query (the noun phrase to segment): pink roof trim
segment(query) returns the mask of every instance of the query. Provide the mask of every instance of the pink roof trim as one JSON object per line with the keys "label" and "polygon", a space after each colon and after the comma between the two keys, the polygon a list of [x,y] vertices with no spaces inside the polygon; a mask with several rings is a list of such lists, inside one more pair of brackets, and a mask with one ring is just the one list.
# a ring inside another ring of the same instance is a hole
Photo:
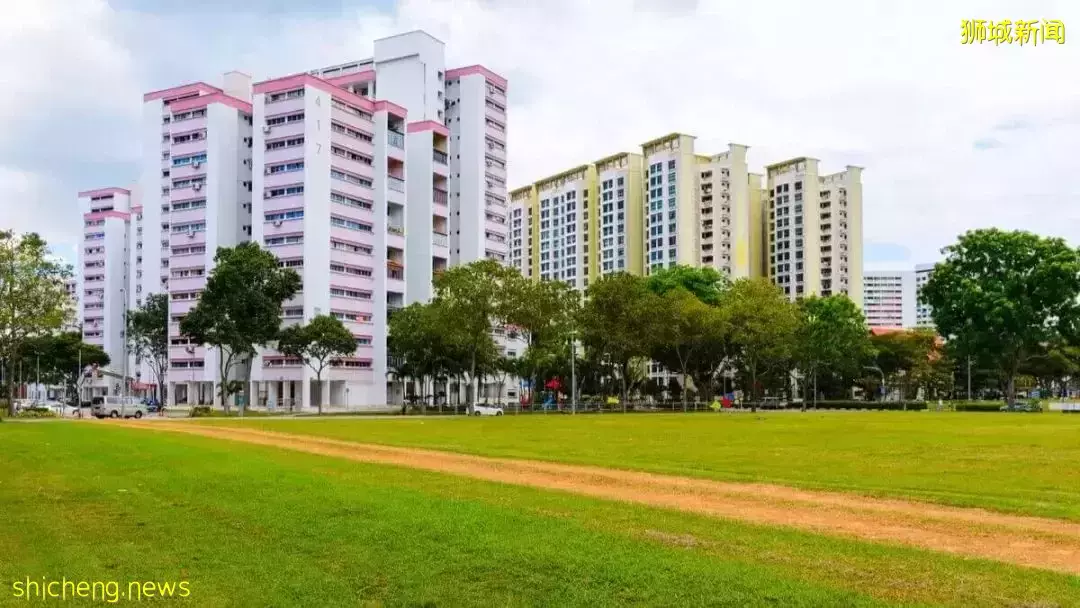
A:
{"label": "pink roof trim", "polygon": [[251,104],[225,94],[220,92],[204,95],[175,102],[169,106],[171,111],[175,113],[206,106],[212,103],[219,103],[247,113],[252,113],[252,108]]}
{"label": "pink roof trim", "polygon": [[78,197],[90,197],[101,196],[111,194],[119,194],[130,195],[130,191],[126,189],[117,187],[110,187],[106,188],[78,192]]}
{"label": "pink roof trim", "polygon": [[428,131],[433,131],[447,137],[449,136],[449,130],[442,124],[432,120],[428,120],[424,121],[420,121],[407,124],[406,132],[409,133]]}
{"label": "pink roof trim", "polygon": [[253,87],[254,94],[268,94],[295,89],[306,86],[321,90],[370,112],[375,111],[373,101],[354,94],[327,81],[306,73],[302,73],[257,83]]}
{"label": "pink roof trim", "polygon": [[186,95],[195,92],[202,94],[211,94],[223,91],[218,88],[202,82],[196,82],[167,89],[145,93],[143,98],[145,102],[161,99],[170,98]]}
{"label": "pink roof trim", "polygon": [[343,87],[352,84],[370,81],[376,79],[376,72],[373,70],[366,70],[358,72],[326,79],[325,81],[335,86]]}
{"label": "pink roof trim", "polygon": [[445,77],[448,79],[453,78],[458,78],[462,76],[478,74],[483,76],[485,79],[506,91],[508,83],[506,79],[481,65],[473,65],[453,69],[446,71]]}
{"label": "pink roof trim", "polygon": [[407,118],[407,110],[401,106],[385,100],[374,101],[374,109],[376,112],[385,111],[396,115],[403,119]]}
{"label": "pink roof trim", "polygon": [[84,214],[84,219],[91,220],[104,219],[109,218],[130,219],[130,214],[125,212],[111,210],[109,211],[98,211],[88,212]]}

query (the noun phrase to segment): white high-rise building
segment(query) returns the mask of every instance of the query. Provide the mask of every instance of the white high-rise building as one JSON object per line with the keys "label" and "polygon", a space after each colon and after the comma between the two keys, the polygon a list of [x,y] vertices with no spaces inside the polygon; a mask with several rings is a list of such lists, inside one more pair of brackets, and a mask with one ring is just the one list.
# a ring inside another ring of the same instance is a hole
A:
{"label": "white high-rise building", "polygon": [[915,294],[916,302],[915,325],[918,327],[934,327],[934,322],[932,316],[932,308],[924,303],[919,299],[921,291],[932,275],[935,265],[933,264],[920,264],[915,266]]}
{"label": "white high-rise building", "polygon": [[910,328],[915,326],[915,274],[910,271],[866,271],[863,276],[863,310],[867,323],[871,327],[900,328]]}

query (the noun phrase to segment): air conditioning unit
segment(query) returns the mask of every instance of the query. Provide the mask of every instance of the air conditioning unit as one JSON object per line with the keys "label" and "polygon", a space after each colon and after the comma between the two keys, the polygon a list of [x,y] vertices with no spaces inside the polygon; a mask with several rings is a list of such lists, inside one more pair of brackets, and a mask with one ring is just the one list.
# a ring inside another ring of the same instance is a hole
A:
{"label": "air conditioning unit", "polygon": [[189,354],[194,354],[196,348],[192,345],[187,345],[184,350]]}
{"label": "air conditioning unit", "polygon": [[264,174],[267,175],[271,175],[271,169],[268,167],[264,170]]}
{"label": "air conditioning unit", "polygon": [[270,134],[272,130],[272,128],[270,125],[267,125],[263,126],[262,131],[265,134]]}
{"label": "air conditioning unit", "polygon": [[196,169],[200,168],[201,166],[201,162],[197,161],[196,161],[192,163],[193,168]]}
{"label": "air conditioning unit", "polygon": [[195,234],[195,232],[193,231],[188,231],[187,234],[187,238],[192,239],[194,238]]}
{"label": "air conditioning unit", "polygon": [[273,222],[273,225],[276,227],[281,227],[283,223],[281,220],[277,220]]}
{"label": "air conditioning unit", "polygon": [[198,191],[202,190],[202,184],[201,182],[197,182],[192,186],[193,190]]}

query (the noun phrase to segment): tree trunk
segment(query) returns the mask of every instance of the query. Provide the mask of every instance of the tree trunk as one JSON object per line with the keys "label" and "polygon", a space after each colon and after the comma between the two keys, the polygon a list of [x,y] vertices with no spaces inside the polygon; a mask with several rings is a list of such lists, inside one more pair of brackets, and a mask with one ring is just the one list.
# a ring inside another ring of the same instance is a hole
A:
{"label": "tree trunk", "polygon": [[323,408],[321,379],[321,369],[317,371],[316,382],[316,387],[318,391],[319,398],[317,414],[321,416],[323,413]]}
{"label": "tree trunk", "polygon": [[1007,405],[1011,406],[1015,405],[1015,397],[1016,393],[1015,380],[1015,370],[1010,370],[1007,375],[1006,388],[1006,399]]}
{"label": "tree trunk", "polygon": [[750,389],[751,399],[751,412],[756,414],[757,404],[757,393],[756,370],[756,363],[750,366],[751,372],[751,385]]}
{"label": "tree trunk", "polygon": [[466,406],[472,405],[475,401],[476,397],[476,356],[474,351],[471,356],[470,363],[469,382],[469,386],[466,392]]}
{"label": "tree trunk", "polygon": [[625,414],[628,397],[627,379],[630,362],[628,361],[623,363],[620,375],[621,385],[621,408],[623,413]]}

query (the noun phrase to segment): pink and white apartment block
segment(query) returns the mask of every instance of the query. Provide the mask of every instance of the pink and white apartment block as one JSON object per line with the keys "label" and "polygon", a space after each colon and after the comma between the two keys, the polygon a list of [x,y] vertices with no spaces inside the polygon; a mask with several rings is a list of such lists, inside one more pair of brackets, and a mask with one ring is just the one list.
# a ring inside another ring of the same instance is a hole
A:
{"label": "pink and white apartment block", "polygon": [[140,282],[136,286],[136,295],[143,298],[152,293],[167,293],[169,297],[169,330],[168,403],[173,404],[213,403],[220,355],[214,350],[192,343],[179,332],[179,322],[194,307],[212,269],[217,247],[234,245],[249,238],[251,220],[252,136],[251,78],[243,73],[231,72],[224,75],[224,87],[219,88],[201,82],[144,94],[142,141],[145,159],[140,180],[143,196],[142,220],[144,235]]}
{"label": "pink and white apartment block", "polygon": [[[358,340],[356,352],[333,363],[317,388],[312,370],[268,347],[252,361],[250,392],[255,406],[312,408],[319,404],[360,408],[400,402],[400,384],[387,379],[387,318],[397,308],[432,297],[432,278],[450,265],[488,258],[508,262],[506,167],[506,80],[481,66],[445,70],[443,43],[420,30],[375,41],[373,58],[255,83],[239,71],[226,74],[221,87],[199,82],[144,94],[142,137],[144,159],[138,186],[142,203],[134,208],[126,189],[89,192],[83,205],[88,220],[107,224],[87,226],[86,261],[105,265],[102,279],[87,266],[82,278],[93,277],[93,284],[77,286],[83,312],[100,325],[88,329],[88,339],[101,339],[117,351],[114,361],[124,361],[119,325],[124,306],[137,307],[152,293],[166,293],[170,298],[168,403],[181,405],[214,403],[219,353],[190,341],[179,332],[179,321],[195,306],[211,271],[216,248],[253,239],[302,276],[303,290],[282,307],[285,324],[305,322],[322,313],[341,319]],[[131,360],[129,377],[140,386],[154,381],[149,369]],[[91,201],[107,194],[114,200],[109,210],[91,208]],[[244,378],[247,370],[237,368],[234,379]],[[96,282],[109,280],[114,292]]]}
{"label": "pink and white apartment block", "polygon": [[[129,287],[130,220],[133,207],[131,189],[113,187],[86,191],[78,193],[78,202],[83,221],[83,236],[75,272],[76,318],[85,342],[102,347],[112,360],[107,370],[116,370],[116,376],[121,377],[126,349],[124,339],[125,301]],[[107,382],[98,382],[84,388],[84,398],[111,392]]]}

